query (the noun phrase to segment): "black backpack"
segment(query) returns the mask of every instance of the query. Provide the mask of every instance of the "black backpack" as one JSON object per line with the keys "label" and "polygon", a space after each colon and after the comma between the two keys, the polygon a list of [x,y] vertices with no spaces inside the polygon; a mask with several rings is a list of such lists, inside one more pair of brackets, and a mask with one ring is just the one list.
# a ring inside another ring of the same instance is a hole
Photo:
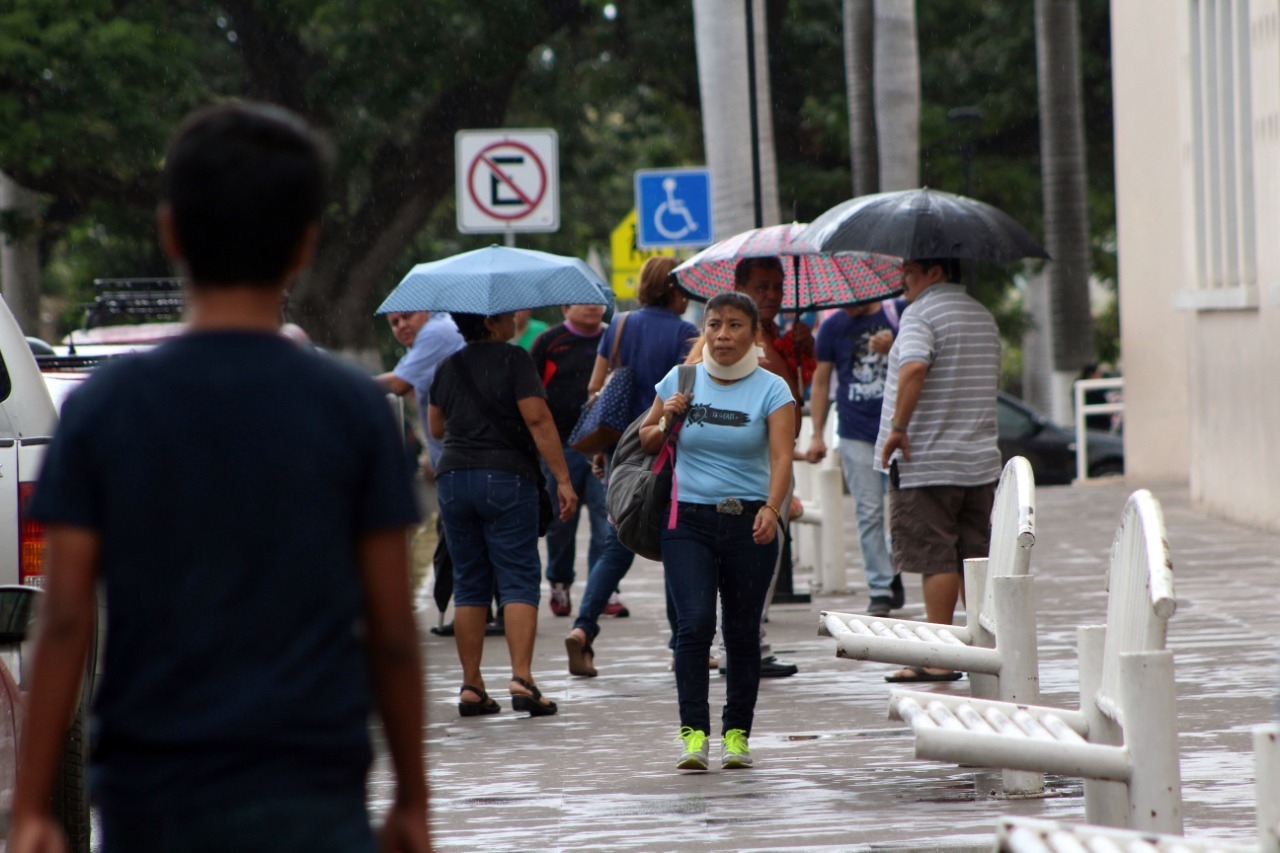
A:
{"label": "black backpack", "polygon": [[[679,418],[672,428],[661,450],[656,454],[647,454],[640,444],[639,429],[650,412],[646,411],[624,430],[613,455],[606,498],[607,515],[615,527],[618,540],[634,553],[652,560],[662,560],[661,533],[665,527],[674,526],[674,512],[667,514],[667,503],[678,499],[673,489],[676,443],[684,418]],[[678,369],[678,391],[688,396],[692,393],[696,376],[696,365],[681,365]]]}

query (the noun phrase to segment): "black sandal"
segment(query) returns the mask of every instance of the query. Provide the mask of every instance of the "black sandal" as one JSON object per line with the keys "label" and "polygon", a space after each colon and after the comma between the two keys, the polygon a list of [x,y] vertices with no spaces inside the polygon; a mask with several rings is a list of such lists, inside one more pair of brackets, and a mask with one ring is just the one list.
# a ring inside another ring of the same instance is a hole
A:
{"label": "black sandal", "polygon": [[498,702],[488,695],[485,690],[468,685],[463,685],[459,693],[470,691],[481,697],[481,702],[470,702],[459,699],[458,706],[459,713],[463,717],[469,717],[495,714],[501,712],[501,707]]}
{"label": "black sandal", "polygon": [[541,702],[542,692],[533,684],[514,674],[510,680],[522,686],[531,691],[531,695],[518,694],[512,693],[511,698],[513,710],[519,712],[527,712],[532,716],[539,716],[554,715],[558,709],[556,703],[552,701],[545,703]]}
{"label": "black sandal", "polygon": [[594,653],[592,643],[588,640],[583,642],[575,633],[570,633],[565,640],[565,644],[568,657],[568,668],[571,675],[586,677],[596,677],[598,672],[594,665]]}

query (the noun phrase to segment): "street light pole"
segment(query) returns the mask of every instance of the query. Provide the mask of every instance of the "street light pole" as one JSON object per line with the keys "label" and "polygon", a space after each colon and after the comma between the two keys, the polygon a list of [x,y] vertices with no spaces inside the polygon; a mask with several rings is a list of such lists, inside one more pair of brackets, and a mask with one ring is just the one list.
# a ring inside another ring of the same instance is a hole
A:
{"label": "street light pole", "polygon": [[762,188],[761,168],[759,148],[759,119],[758,115],[754,24],[754,0],[744,0],[745,12],[746,47],[749,106],[749,112],[753,198],[754,228],[763,227]]}
{"label": "street light pole", "polygon": [[[974,147],[974,129],[985,117],[984,111],[978,106],[956,107],[948,111],[947,118],[952,121],[961,122],[966,125],[964,136],[960,146],[964,168],[964,195],[970,198],[972,194],[972,171]],[[976,280],[975,261],[965,260],[966,289],[972,293],[975,288]]]}

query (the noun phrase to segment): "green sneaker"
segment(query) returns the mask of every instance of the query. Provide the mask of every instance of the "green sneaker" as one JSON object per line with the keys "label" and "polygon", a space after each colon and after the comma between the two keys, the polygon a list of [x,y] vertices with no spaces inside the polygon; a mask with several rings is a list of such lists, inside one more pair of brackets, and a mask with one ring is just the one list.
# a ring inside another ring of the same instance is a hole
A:
{"label": "green sneaker", "polygon": [[708,739],[706,733],[687,727],[681,727],[676,741],[682,743],[685,751],[677,764],[677,769],[704,771],[708,769]]}
{"label": "green sneaker", "polygon": [[748,737],[745,731],[740,729],[730,729],[723,734],[721,764],[723,769],[736,769],[752,767],[753,761],[748,744]]}

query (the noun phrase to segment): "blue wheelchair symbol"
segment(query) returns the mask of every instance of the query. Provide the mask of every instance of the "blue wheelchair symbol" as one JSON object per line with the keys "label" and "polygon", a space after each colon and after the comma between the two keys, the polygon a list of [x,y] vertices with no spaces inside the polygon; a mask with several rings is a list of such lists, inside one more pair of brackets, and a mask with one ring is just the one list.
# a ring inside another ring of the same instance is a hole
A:
{"label": "blue wheelchair symbol", "polygon": [[709,170],[704,169],[638,170],[635,175],[637,218],[638,222],[637,243],[641,249],[702,246],[713,242],[711,195]]}

